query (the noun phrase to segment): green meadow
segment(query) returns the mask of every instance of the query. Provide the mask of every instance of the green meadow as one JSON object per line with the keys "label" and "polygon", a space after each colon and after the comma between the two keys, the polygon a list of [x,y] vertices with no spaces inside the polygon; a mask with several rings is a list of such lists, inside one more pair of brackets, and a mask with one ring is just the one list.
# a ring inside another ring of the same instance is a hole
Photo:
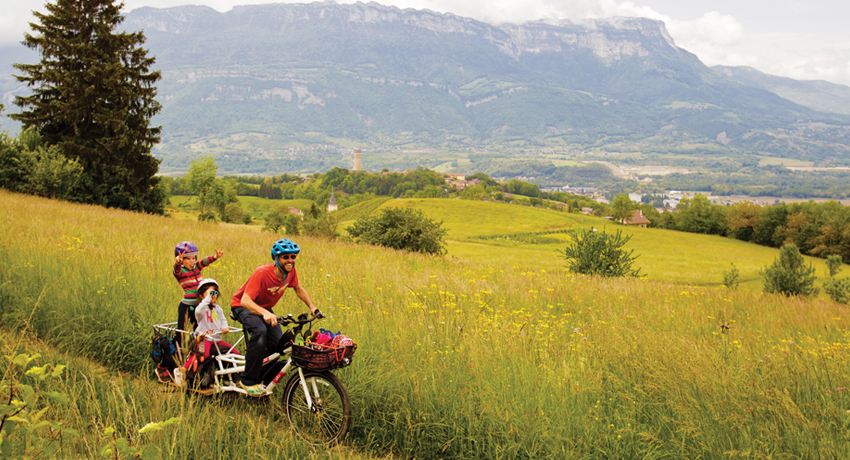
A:
{"label": "green meadow", "polygon": [[[380,206],[415,207],[448,229],[448,251],[450,256],[490,264],[500,264],[507,268],[563,271],[565,262],[559,253],[570,241],[564,230],[596,229],[600,231],[614,232],[619,229],[632,238],[626,249],[633,249],[638,258],[636,265],[642,268],[642,273],[647,279],[693,286],[722,286],[723,272],[731,269],[733,262],[741,275],[742,289],[759,291],[763,288],[758,271],[773,262],[778,254],[777,250],[729,238],[649,228],[629,228],[601,218],[504,203],[460,200],[407,199],[387,201]],[[519,233],[533,233],[556,241],[540,244],[529,244],[510,237]],[[815,266],[819,275],[825,277],[829,272],[823,259],[806,257]],[[506,237],[481,240],[476,237]]]}
{"label": "green meadow", "polygon": [[[845,458],[850,454],[850,368],[849,307],[818,299],[785,298],[761,293],[757,270],[773,261],[779,251],[722,238],[649,229],[626,229],[645,276],[631,279],[601,279],[568,274],[557,252],[569,242],[565,230],[592,227],[612,231],[621,227],[600,219],[514,205],[456,200],[391,200],[375,205],[418,207],[448,229],[448,255],[428,257],[350,243],[299,237],[298,278],[327,317],[322,326],[351,335],[359,346],[353,365],[337,372],[351,394],[355,417],[347,440],[330,450],[311,450],[290,433],[278,400],[257,401],[231,395],[204,397],[174,392],[155,383],[148,354],[152,323],[174,321],[181,292],[170,272],[175,243],[192,239],[205,255],[222,245],[226,255],[203,272],[219,281],[225,298],[233,293],[258,265],[268,263],[270,245],[277,236],[238,226],[225,226],[59,202],[0,192],[0,311],[5,355],[40,351],[43,361],[68,365],[57,389],[73,396],[68,405],[49,405],[46,415],[80,431],[82,440],[60,439],[64,457],[92,457],[107,425],[133,443],[159,446],[165,458],[306,458],[502,459]],[[726,290],[719,281],[733,261],[747,282],[738,290]],[[157,433],[138,435],[140,426],[180,415],[182,422]],[[289,293],[275,310],[279,314],[303,312],[306,308]],[[341,216],[343,220],[381,209],[365,204]],[[9,439],[14,453],[24,452],[27,439]],[[827,272],[819,261],[813,261],[821,277]]]}
{"label": "green meadow", "polygon": [[[264,215],[272,210],[284,207],[284,208],[295,207],[303,211],[308,210],[313,202],[312,200],[303,199],[295,200],[281,200],[269,199],[252,196],[236,196],[243,209],[254,218],[262,220]],[[169,203],[166,207],[166,212],[174,218],[182,220],[196,220],[199,213],[196,196],[186,196],[176,195],[169,198]]]}

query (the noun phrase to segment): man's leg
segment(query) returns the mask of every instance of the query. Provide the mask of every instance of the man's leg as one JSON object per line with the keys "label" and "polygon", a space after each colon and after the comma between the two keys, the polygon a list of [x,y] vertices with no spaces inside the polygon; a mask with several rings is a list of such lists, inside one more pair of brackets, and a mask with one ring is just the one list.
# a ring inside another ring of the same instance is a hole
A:
{"label": "man's leg", "polygon": [[261,316],[249,312],[243,307],[237,307],[234,311],[234,315],[242,324],[249,337],[246,348],[246,364],[241,381],[244,386],[251,386],[261,383],[262,377],[262,362],[266,355],[268,328]]}
{"label": "man's leg", "polygon": [[281,326],[279,324],[275,326],[267,326],[266,345],[266,357],[274,353],[282,351],[282,339],[283,335]]}

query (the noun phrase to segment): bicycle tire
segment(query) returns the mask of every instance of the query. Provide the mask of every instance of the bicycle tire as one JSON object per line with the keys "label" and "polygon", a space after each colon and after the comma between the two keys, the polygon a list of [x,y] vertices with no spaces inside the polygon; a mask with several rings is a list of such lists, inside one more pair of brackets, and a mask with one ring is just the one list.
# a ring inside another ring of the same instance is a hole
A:
{"label": "bicycle tire", "polygon": [[287,418],[297,435],[315,447],[341,441],[347,433],[351,423],[352,415],[352,407],[347,390],[341,380],[335,375],[329,372],[304,371],[304,377],[313,400],[313,408],[308,407],[299,374],[295,373],[287,383],[284,394],[283,404]]}

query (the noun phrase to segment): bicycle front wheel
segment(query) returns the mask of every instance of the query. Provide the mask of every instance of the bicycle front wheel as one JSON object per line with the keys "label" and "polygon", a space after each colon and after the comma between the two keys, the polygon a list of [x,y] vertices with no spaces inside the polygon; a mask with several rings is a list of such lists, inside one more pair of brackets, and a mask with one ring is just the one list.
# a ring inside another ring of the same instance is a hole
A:
{"label": "bicycle front wheel", "polygon": [[304,382],[312,404],[308,404],[304,386],[298,373],[294,374],[287,384],[284,394],[283,403],[287,417],[294,431],[302,438],[312,445],[325,445],[341,441],[349,429],[352,416],[352,407],[348,393],[340,378],[329,372],[304,371]]}

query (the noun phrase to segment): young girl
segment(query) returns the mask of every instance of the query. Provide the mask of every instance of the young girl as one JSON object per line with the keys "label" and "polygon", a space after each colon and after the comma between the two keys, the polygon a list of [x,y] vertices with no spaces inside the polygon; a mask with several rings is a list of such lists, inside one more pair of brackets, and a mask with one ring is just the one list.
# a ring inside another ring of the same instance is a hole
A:
{"label": "young girl", "polygon": [[196,260],[199,253],[198,247],[193,242],[185,241],[178,244],[175,248],[175,259],[173,273],[184,292],[183,297],[178,307],[178,322],[177,329],[184,330],[187,317],[192,326],[197,326],[194,310],[198,303],[198,291],[199,283],[202,279],[201,273],[202,269],[208,266],[223,256],[222,248],[217,249],[214,255],[207,256],[200,261]]}
{"label": "young girl", "polygon": [[[216,302],[220,294],[218,285],[216,281],[212,279],[203,279],[199,284],[198,290],[199,296],[203,299],[195,309],[195,315],[197,322],[196,333],[206,333],[203,348],[198,350],[199,354],[202,350],[205,358],[210,356],[211,350],[216,344],[221,353],[226,353],[232,346],[221,338],[221,334],[225,334],[229,332],[229,328],[226,317],[222,309]],[[237,352],[234,348],[233,352]]]}

